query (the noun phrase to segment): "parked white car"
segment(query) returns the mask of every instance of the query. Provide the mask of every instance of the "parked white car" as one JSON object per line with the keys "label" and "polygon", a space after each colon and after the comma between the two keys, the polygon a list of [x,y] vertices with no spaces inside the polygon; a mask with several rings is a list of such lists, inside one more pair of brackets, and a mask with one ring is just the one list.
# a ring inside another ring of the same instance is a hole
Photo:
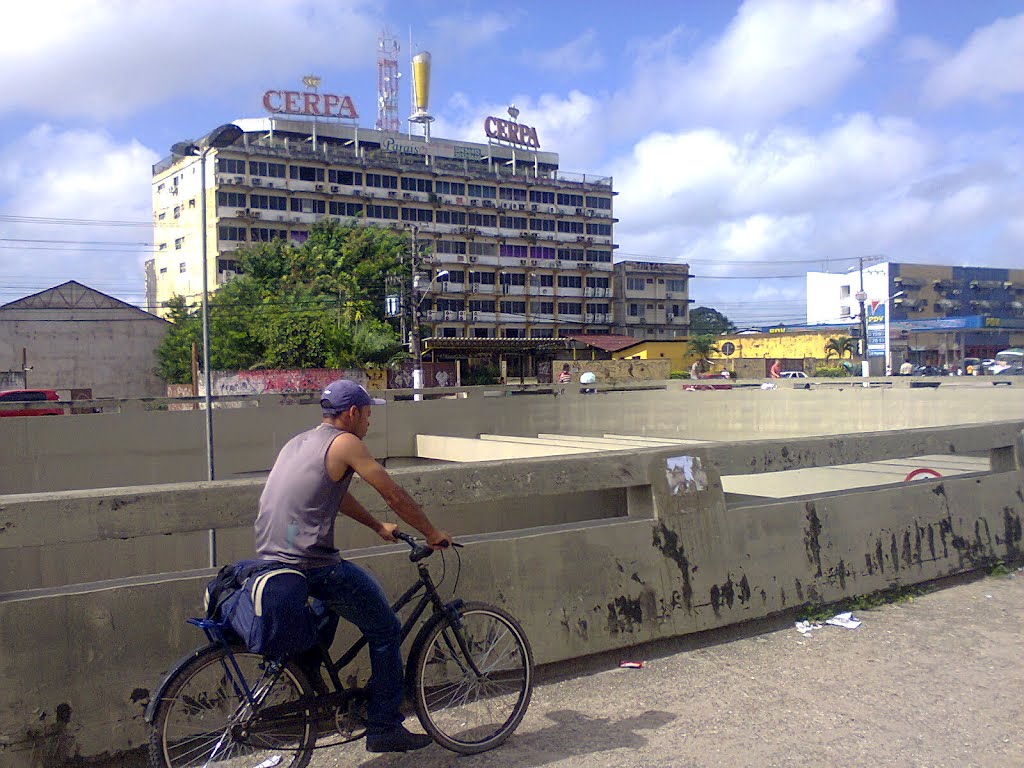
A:
{"label": "parked white car", "polygon": [[808,378],[806,373],[802,371],[784,371],[780,373],[780,378]]}

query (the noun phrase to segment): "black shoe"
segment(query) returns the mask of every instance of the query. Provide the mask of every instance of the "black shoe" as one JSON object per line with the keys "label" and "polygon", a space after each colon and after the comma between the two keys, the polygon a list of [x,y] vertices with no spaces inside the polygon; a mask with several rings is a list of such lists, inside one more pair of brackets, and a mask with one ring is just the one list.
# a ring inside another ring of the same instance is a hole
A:
{"label": "black shoe", "polygon": [[366,735],[366,751],[375,753],[388,752],[403,752],[421,749],[433,743],[432,737],[426,734],[416,734],[410,732],[400,725],[380,734]]}

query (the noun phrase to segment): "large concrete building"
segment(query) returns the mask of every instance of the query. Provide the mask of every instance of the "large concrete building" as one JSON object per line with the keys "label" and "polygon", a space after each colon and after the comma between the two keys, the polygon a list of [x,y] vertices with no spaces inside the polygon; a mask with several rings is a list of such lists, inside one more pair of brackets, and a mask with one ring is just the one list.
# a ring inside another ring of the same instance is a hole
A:
{"label": "large concrete building", "polygon": [[614,313],[614,332],[648,340],[668,340],[687,337],[689,330],[689,268],[688,264],[641,261],[623,261],[614,264],[612,290]]}
{"label": "large concrete building", "polygon": [[954,366],[967,357],[989,358],[1000,350],[1024,342],[1024,270],[884,262],[865,266],[862,276],[859,270],[843,273],[812,272],[807,274],[807,321],[809,325],[836,324],[847,326],[860,323],[860,308],[857,296],[863,284],[869,358],[873,374],[883,373],[886,364],[898,366],[903,359],[915,362]]}
{"label": "large concrete building", "polygon": [[[211,290],[233,277],[239,266],[232,253],[240,246],[278,238],[302,243],[314,222],[324,219],[403,229],[423,249],[420,312],[432,336],[536,338],[610,332],[615,322],[612,303],[613,195],[611,177],[561,172],[557,153],[540,151],[536,132],[517,122],[487,118],[485,144],[367,129],[348,123],[273,116],[235,121],[245,132],[232,147],[208,150],[205,161],[208,280]],[[195,300],[202,291],[202,238],[199,157],[170,157],[154,166],[152,178],[156,255],[147,265],[147,299],[151,311],[162,315],[167,301],[176,294]]]}
{"label": "large concrete building", "polygon": [[94,397],[140,397],[165,395],[165,384],[152,372],[157,363],[154,353],[170,326],[166,321],[75,281],[68,282],[0,306],[0,378],[11,388],[31,387],[61,390],[66,397],[69,390],[87,390]]}

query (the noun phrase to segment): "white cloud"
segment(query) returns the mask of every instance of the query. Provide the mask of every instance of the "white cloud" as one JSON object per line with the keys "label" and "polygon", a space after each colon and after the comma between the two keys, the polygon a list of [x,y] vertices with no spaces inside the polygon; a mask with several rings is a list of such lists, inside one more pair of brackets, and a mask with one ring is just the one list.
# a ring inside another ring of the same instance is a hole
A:
{"label": "white cloud", "polygon": [[[282,77],[299,76],[319,67],[345,68],[360,65],[372,59],[376,34],[367,0],[325,3],[306,0],[278,3],[267,0],[179,0],[169,3],[146,0],[55,0],[45,3],[16,3],[4,8],[4,45],[0,51],[0,91],[5,95],[0,110],[31,113],[52,118],[123,116],[179,97],[220,95],[247,85],[280,82]],[[336,44],[342,34],[346,44]]]}
{"label": "white cloud", "polygon": [[489,43],[514,25],[516,13],[506,13],[488,12],[443,16],[434,20],[431,26],[433,33],[426,48],[443,54],[452,51],[466,51]]}
{"label": "white cloud", "polygon": [[[37,223],[0,223],[0,236],[8,239],[0,251],[0,276],[17,275],[21,296],[73,279],[130,301],[140,301],[144,287],[143,262],[152,256],[152,214],[150,208],[150,168],[160,157],[136,141],[118,145],[107,133],[81,130],[61,131],[42,124],[0,149],[0,199],[8,216],[87,221],[83,224]],[[102,222],[137,222],[139,226],[108,225]],[[9,240],[45,240],[70,242],[13,242]],[[18,297],[4,295],[4,302]]]}
{"label": "white cloud", "polygon": [[974,32],[958,52],[937,64],[923,85],[926,101],[937,106],[945,106],[958,101],[991,101],[1007,95],[1024,92],[1024,14],[1011,18],[1001,19]]}
{"label": "white cloud", "polygon": [[747,123],[774,118],[829,97],[863,66],[862,54],[886,35],[895,22],[895,12],[891,0],[747,0],[720,39],[685,61],[674,54],[641,57],[637,62],[634,83],[619,95],[617,112],[628,122],[660,116],[684,121],[725,120]]}
{"label": "white cloud", "polygon": [[605,60],[597,41],[597,37],[594,29],[588,29],[574,39],[559,47],[552,50],[529,52],[526,56],[527,60],[540,68],[564,75],[572,75],[601,68],[605,64]]}

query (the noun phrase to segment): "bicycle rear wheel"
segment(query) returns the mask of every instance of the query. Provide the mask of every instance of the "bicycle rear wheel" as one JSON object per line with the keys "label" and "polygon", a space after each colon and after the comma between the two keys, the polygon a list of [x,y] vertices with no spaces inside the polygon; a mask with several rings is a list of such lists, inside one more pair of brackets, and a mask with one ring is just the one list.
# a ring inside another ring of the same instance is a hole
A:
{"label": "bicycle rear wheel", "polygon": [[155,768],[187,768],[214,764],[220,768],[304,768],[310,760],[316,737],[314,722],[309,709],[299,709],[292,715],[274,717],[261,723],[257,715],[273,706],[283,705],[314,695],[302,672],[290,664],[276,668],[263,656],[240,649],[231,651],[257,705],[251,706],[224,647],[211,646],[186,665],[167,686],[154,719],[150,739],[150,767]]}
{"label": "bicycle rear wheel", "polygon": [[466,603],[459,610],[461,626],[457,627],[445,618],[426,625],[417,638],[410,656],[413,677],[415,710],[422,725],[439,744],[455,752],[472,754],[492,749],[506,740],[522,720],[531,699],[533,680],[533,660],[529,642],[517,621],[501,608],[481,603]]}

